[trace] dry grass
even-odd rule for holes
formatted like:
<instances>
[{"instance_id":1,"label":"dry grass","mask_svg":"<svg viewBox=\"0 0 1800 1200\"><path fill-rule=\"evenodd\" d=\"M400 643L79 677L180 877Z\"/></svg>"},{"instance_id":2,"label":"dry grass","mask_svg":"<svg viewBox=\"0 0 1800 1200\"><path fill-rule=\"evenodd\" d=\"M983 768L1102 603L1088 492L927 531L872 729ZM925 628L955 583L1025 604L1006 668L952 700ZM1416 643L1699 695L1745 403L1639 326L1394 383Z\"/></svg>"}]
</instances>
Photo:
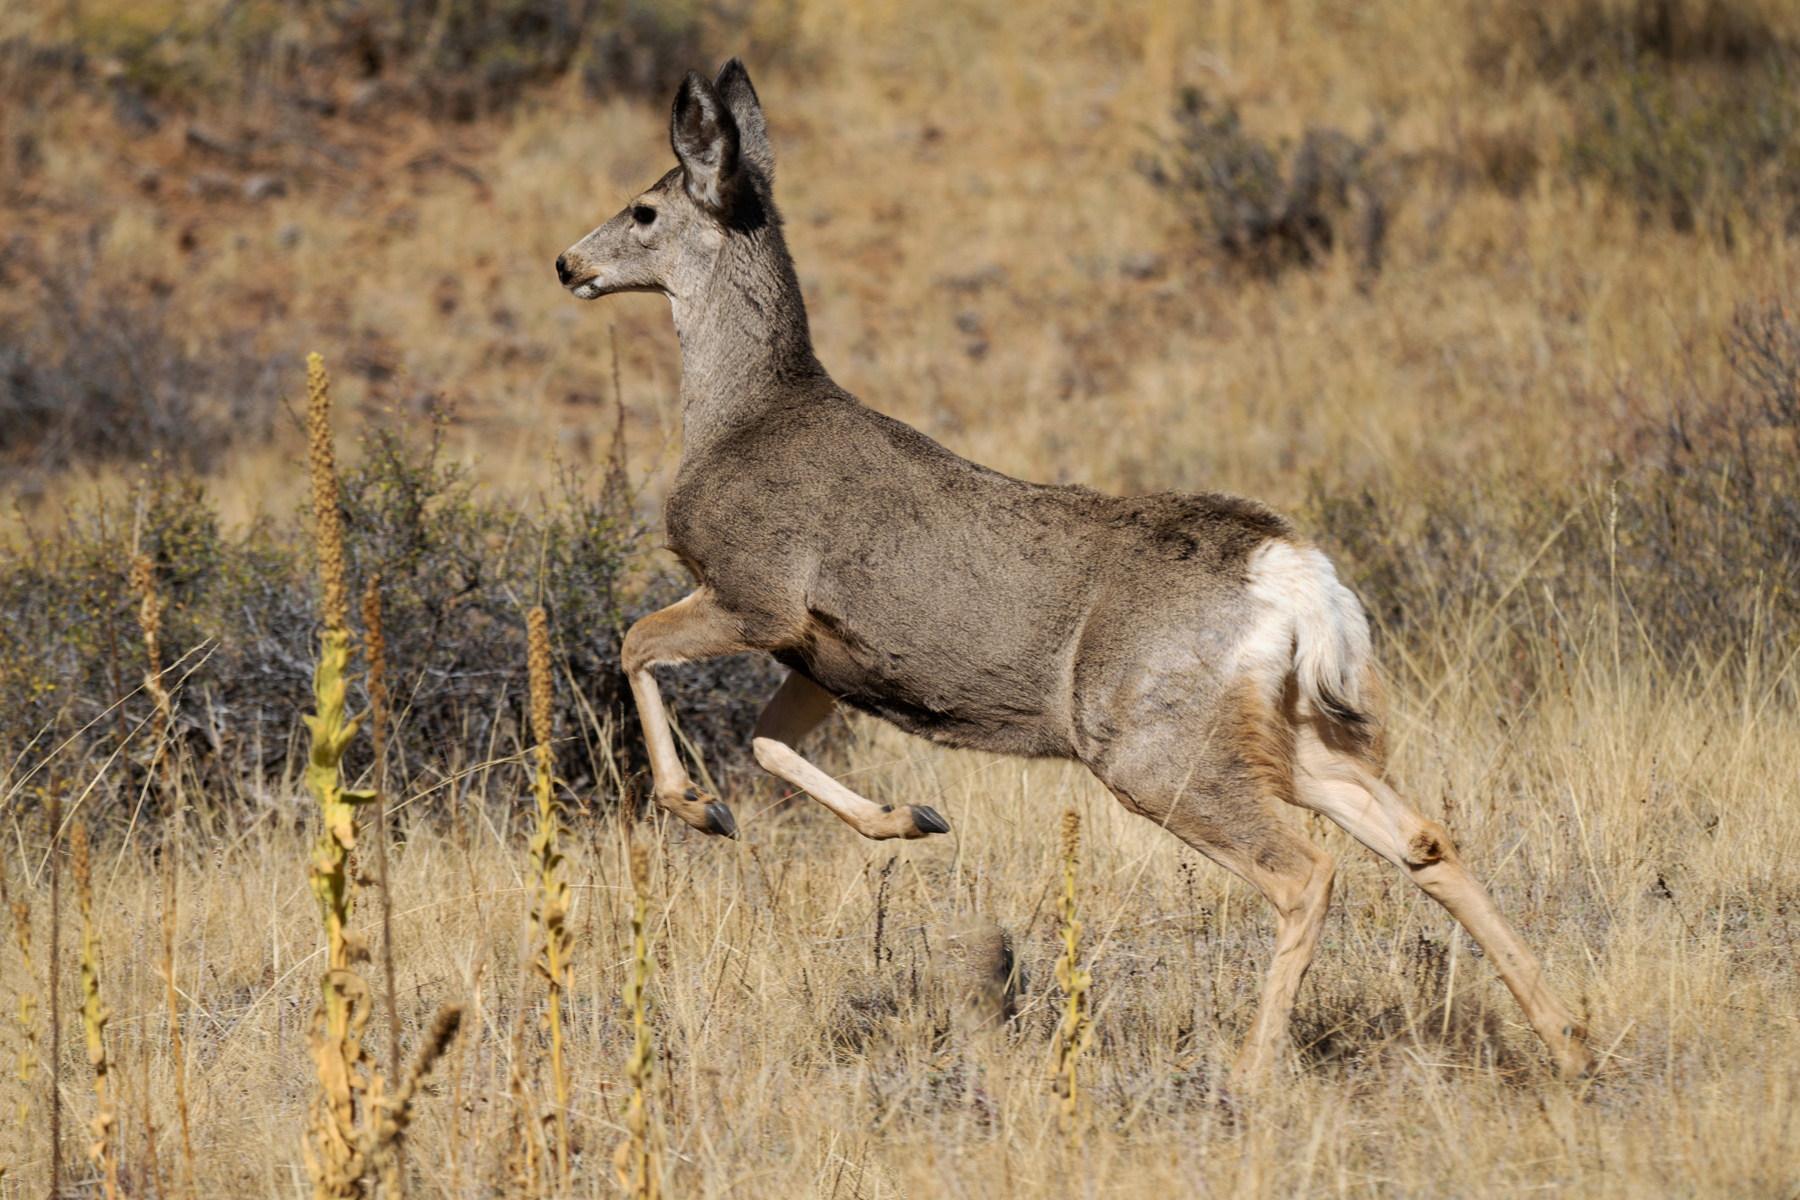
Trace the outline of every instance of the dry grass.
<instances>
[{"instance_id":1,"label":"dry grass","mask_svg":"<svg viewBox=\"0 0 1800 1200\"><path fill-rule=\"evenodd\" d=\"M675 1195L1098 1195L1494 1195L1532 1188L1566 1196L1788 1195L1796 1183L1794 910L1800 885L1800 824L1790 799L1800 735L1790 714L1762 710L1757 692L1646 689L1585 658L1572 662L1572 701L1552 695L1526 729L1499 730L1479 687L1401 717L1401 771L1429 812L1445 821L1596 1031L1607 1065L1593 1083L1558 1085L1497 980L1437 908L1335 832L1321 840L1343 859L1336 907L1297 1013L1292 1069L1261 1095L1229 1094L1222 1073L1247 1025L1273 937L1264 905L1064 766L937 752L858 722L848 768L883 803L931 802L953 820L955 838L875 847L803 800L745 816L743 843L667 835L654 856L656 1024ZM309 1075L300 1035L309 981L321 965L315 909L296 869L307 849L299 800L276 793L253 815L200 807L183 874L182 978L191 980L189 1049L200 1194L298 1194ZM410 823L394 859L396 957L408 1037L418 1037L439 1005L474 995L458 1077L433 1079L410 1131L414 1195L503 1183L513 1069L550 1100L541 988L514 986L527 910L524 809L477 789L460 817L466 843L431 821ZM620 828L607 820L578 827L568 846L577 966L567 1004L574 1195L612 1195L612 1151L624 1135L631 1025L617 999L633 965L627 930L634 898ZM119 1060L131 1062L148 1035L156 1123L174 1121L163 1011L137 945L155 942L154 874L137 839L96 862L95 882ZM1082 888L1095 1034L1082 1066L1088 1128L1069 1158L1051 1085L1060 994L1048 981L1061 944L1051 915L1064 857L1053 815L1068 805L1086 814ZM1017 1025L984 1034L954 1020L961 947L945 933L973 908L1013 929L1030 983ZM118 1139L126 1194L144 1194L133 1078L122 1078ZM43 1179L42 1125L6 1130L7 1181ZM885 945L871 960L880 889ZM75 1129L92 1114L70 1088Z\"/></svg>"},{"instance_id":2,"label":"dry grass","mask_svg":"<svg viewBox=\"0 0 1800 1200\"><path fill-rule=\"evenodd\" d=\"M1792 1197L1800 1187L1800 935L1800 726L1792 706L1794 646L1769 642L1670 663L1638 652L1630 614L1598 592L1577 612L1531 601L1507 621L1426 614L1422 654L1393 639L1395 769L1424 813L1445 823L1606 1051L1598 1079L1561 1086L1491 970L1440 910L1332 828L1296 816L1341 862L1335 907L1298 1007L1288 1069L1255 1095L1231 1091L1223 1073L1247 1027L1274 937L1262 900L1119 807L1078 768L941 751L859 719L836 729L835 767L881 803L933 805L953 822L952 837L878 846L763 781L732 797L745 837L731 844L656 826L645 902L634 891L627 827L602 791L565 806L567 1001L553 1027L532 971L525 753L390 796L392 951L406 1048L373 1031L367 1049L445 1053L411 1101L406 1168L414 1196L511 1194L553 1108L552 1028L563 1046L572 1195L616 1195L615 1150L661 1143L666 1195L713 1197L1487 1195ZM1479 29L1428 0L1291 2L1268 5L993 4L792 6L788 65L756 74L782 163L779 189L822 357L846 386L966 454L1016 474L1121 489L1231 487L1293 505L1310 489L1501 479L1513 498L1590 473L1644 425L1621 397L1730 390L1724 333L1739 304L1794 290L1794 240L1745 228L1732 240L1677 232L1555 169L1578 118L1557 78L1474 56ZM615 377L606 325L618 325L627 440L654 504L675 463L677 359L665 309L637 296L581 308L555 288L549 262L666 165L662 111L566 89L532 93L504 118L451 126L402 110L293 128L264 100L191 118L224 138L270 135L241 163L188 138L186 114L133 136L104 93L52 93L0 113L13 156L30 136L35 166L0 180L7 217L44 265L106 280L108 302L159 297L163 329L191 330L193 356L232 333L297 381L299 346L328 347L349 422L410 422L438 389L457 402L449 449L497 490L542 491L547 449L576 460L605 453ZM224 785L181 762L179 864L142 822L114 826L91 863L103 964L119 1191L151 1196L144 1115L161 1135L164 1190L177 1195L173 1129L191 1127L195 1195L303 1195L311 1083L305 1024L327 949L304 873L318 820L294 779ZM1178 86L1198 86L1271 141L1326 123L1379 142L1400 186L1379 275L1338 251L1316 269L1248 280L1196 244L1185 215L1133 167L1166 136ZM13 948L0 957L0 994L36 997L37 1056L49 1057L47 971L72 999L79 945L52 946L47 817L24 781L6 778L8 881L28 903L37 975ZM1052 1081L1064 995L1054 981L1064 857L1056 815L1082 814L1078 896L1093 1039L1080 1058L1081 1137L1067 1136ZM1006 927L1028 982L1008 1025L961 1020L965 930L981 917ZM231 517L291 506L305 486L294 433L216 459L213 485ZM44 1194L49 1162L41 1063L27 1123L0 1126L0 1197ZM41 274L17 255L0 261L0 328L14 344L102 325L104 312L40 331ZM21 522L87 483L28 458L6 460ZM646 979L629 931L648 911L655 1058L644 1058L623 996ZM67 1164L94 1109L79 1047L63 1040ZM158 960L168 913L183 1027L171 1029ZM237 185L258 172L281 176L288 190L251 202ZM1792 40L1790 10L1772 1L1741 7ZM631 1102L633 1080L653 1083L654 1126ZM1569 3L1563 24L1630 5ZM431 1015L454 1003L464 1014L456 1042ZM55 14L9 7L6 32Z\"/></svg>"}]
</instances>

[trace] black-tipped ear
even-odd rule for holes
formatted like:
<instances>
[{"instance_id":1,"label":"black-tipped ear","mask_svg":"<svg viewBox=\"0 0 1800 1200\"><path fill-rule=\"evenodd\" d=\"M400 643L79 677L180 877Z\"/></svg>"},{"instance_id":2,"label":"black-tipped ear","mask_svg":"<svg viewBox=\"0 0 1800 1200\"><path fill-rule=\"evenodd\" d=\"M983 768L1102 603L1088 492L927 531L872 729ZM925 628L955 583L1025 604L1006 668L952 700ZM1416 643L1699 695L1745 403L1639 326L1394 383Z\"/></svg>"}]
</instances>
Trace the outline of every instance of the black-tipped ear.
<instances>
[{"instance_id":1,"label":"black-tipped ear","mask_svg":"<svg viewBox=\"0 0 1800 1200\"><path fill-rule=\"evenodd\" d=\"M732 114L739 129L740 154L743 160L759 169L768 181L772 183L775 169L775 157L768 137L766 123L759 99L741 59L734 56L723 65L714 82L714 88Z\"/></svg>"},{"instance_id":2,"label":"black-tipped ear","mask_svg":"<svg viewBox=\"0 0 1800 1200\"><path fill-rule=\"evenodd\" d=\"M732 113L713 86L699 72L689 71L682 82L672 108L671 144L685 171L687 189L695 201L721 214L729 212L741 181L739 129Z\"/></svg>"}]
</instances>

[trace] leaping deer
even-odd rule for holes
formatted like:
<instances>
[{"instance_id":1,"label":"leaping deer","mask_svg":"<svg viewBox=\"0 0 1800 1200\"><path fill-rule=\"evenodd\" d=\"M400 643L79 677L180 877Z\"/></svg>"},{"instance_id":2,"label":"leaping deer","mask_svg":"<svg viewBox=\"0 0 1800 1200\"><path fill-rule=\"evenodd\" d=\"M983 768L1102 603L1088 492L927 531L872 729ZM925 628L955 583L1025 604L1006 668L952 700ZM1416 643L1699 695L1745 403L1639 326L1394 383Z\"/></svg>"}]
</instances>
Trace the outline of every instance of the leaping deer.
<instances>
[{"instance_id":1,"label":"leaping deer","mask_svg":"<svg viewBox=\"0 0 1800 1200\"><path fill-rule=\"evenodd\" d=\"M882 807L843 785L797 753L796 745L839 701L943 745L1083 762L1128 810L1145 816L1258 888L1278 913L1277 949L1236 1073L1252 1076L1276 1056L1328 908L1335 863L1282 819L1283 804L1322 813L1408 875L1474 935L1566 1077L1593 1069L1584 1029L1546 985L1538 961L1466 868L1444 829L1413 810L1384 779L1383 694L1364 612L1326 557L1271 508L1233 495L1169 493L1129 498L1019 481L958 457L915 429L869 408L834 383L814 354L805 307L773 197L774 159L762 109L743 63L733 58L712 81L690 71L674 99L670 139L679 164L556 260L559 281L581 300L632 290L668 296L681 347L683 454L664 508L668 544L694 574L697 590L630 628L621 652L649 745L656 802L692 827L717 835L736 833L730 809L697 789L679 759L653 671L655 666L763 650L791 669L754 727L754 755L765 769L810 794L867 838L914 838L950 829L932 807Z\"/></svg>"}]
</instances>

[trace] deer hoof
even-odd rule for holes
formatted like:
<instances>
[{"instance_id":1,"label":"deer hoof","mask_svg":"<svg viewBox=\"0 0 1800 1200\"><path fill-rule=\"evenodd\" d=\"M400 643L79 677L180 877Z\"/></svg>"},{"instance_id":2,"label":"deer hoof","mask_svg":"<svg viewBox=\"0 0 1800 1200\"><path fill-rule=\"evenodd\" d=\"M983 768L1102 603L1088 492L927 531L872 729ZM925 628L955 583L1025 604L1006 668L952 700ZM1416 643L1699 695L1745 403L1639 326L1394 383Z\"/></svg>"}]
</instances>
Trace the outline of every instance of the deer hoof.
<instances>
[{"instance_id":1,"label":"deer hoof","mask_svg":"<svg viewBox=\"0 0 1800 1200\"><path fill-rule=\"evenodd\" d=\"M1598 1057L1585 1045L1578 1043L1572 1046L1559 1057L1558 1070L1559 1076L1566 1081L1580 1081L1593 1078L1598 1072Z\"/></svg>"},{"instance_id":2,"label":"deer hoof","mask_svg":"<svg viewBox=\"0 0 1800 1200\"><path fill-rule=\"evenodd\" d=\"M909 806L913 824L920 835L950 833L950 827L947 821L934 809L928 806L915 805Z\"/></svg>"},{"instance_id":3,"label":"deer hoof","mask_svg":"<svg viewBox=\"0 0 1800 1200\"><path fill-rule=\"evenodd\" d=\"M733 815L728 807L721 801L713 800L706 804L704 810L707 822L707 831L715 835L734 838L737 836L737 827Z\"/></svg>"}]
</instances>

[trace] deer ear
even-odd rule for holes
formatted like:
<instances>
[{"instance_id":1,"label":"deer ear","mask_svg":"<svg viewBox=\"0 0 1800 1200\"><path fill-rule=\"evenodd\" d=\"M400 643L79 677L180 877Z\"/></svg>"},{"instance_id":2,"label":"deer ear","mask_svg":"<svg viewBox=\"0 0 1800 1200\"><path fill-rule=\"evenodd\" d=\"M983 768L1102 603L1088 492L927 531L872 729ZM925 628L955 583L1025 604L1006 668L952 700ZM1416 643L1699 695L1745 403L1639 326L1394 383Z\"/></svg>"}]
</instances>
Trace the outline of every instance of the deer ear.
<instances>
[{"instance_id":1,"label":"deer ear","mask_svg":"<svg viewBox=\"0 0 1800 1200\"><path fill-rule=\"evenodd\" d=\"M741 159L761 171L768 183L774 181L775 159L768 137L766 123L759 99L741 59L733 56L720 70L714 82L714 88L731 113L738 127Z\"/></svg>"},{"instance_id":2,"label":"deer ear","mask_svg":"<svg viewBox=\"0 0 1800 1200\"><path fill-rule=\"evenodd\" d=\"M710 82L692 70L685 75L673 104L671 124L671 144L684 170L687 190L695 201L719 214L728 213L741 182L739 129L730 109Z\"/></svg>"}]
</instances>

